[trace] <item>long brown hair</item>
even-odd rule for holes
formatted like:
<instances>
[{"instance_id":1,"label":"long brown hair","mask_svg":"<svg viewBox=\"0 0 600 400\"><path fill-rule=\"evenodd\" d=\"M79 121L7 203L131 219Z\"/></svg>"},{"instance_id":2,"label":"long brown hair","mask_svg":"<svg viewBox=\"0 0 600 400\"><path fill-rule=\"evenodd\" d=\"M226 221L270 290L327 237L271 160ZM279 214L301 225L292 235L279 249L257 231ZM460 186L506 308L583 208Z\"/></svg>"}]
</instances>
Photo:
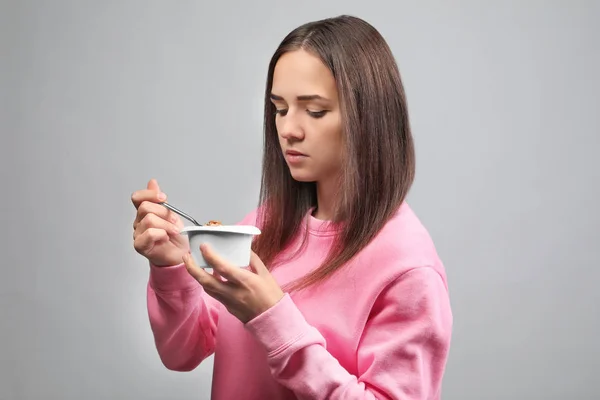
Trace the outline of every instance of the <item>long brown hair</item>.
<instances>
[{"instance_id":1,"label":"long brown hair","mask_svg":"<svg viewBox=\"0 0 600 400\"><path fill-rule=\"evenodd\" d=\"M414 180L415 168L414 146L409 122L405 93L398 68L392 53L385 40L375 28L360 18L344 15L304 24L292 31L284 38L271 59L268 70L264 110L264 148L258 222L262 232L253 242L253 249L270 268L277 256L290 245L301 229L303 220L309 210L316 206L316 184L312 182L298 182L293 179L282 153L275 124L275 108L270 99L274 69L279 58L286 52L302 49L318 57L333 72L340 100L344 147L342 151L344 164L335 216L331 223L339 224L339 229L327 258L321 266L292 285L289 290L298 290L323 281L349 261L374 238L403 202Z\"/></svg>"}]
</instances>

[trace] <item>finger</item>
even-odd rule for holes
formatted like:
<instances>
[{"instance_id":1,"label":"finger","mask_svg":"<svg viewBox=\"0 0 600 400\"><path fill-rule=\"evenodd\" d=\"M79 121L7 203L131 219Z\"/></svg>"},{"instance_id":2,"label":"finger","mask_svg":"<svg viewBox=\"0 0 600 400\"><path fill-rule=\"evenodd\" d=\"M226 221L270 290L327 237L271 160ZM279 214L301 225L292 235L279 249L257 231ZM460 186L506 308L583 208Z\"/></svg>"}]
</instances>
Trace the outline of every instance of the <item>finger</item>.
<instances>
[{"instance_id":1,"label":"finger","mask_svg":"<svg viewBox=\"0 0 600 400\"><path fill-rule=\"evenodd\" d=\"M240 287L239 284L238 284L231 282L224 277L220 275L218 271L213 268L212 271L212 275L213 277L226 285L230 286L231 287ZM204 270L207 272L209 271Z\"/></svg>"},{"instance_id":2,"label":"finger","mask_svg":"<svg viewBox=\"0 0 600 400\"><path fill-rule=\"evenodd\" d=\"M158 203L166 201L167 197L164 193L156 190L144 189L133 192L131 196L131 200L136 209L139 207L142 202L147 201L151 202Z\"/></svg>"},{"instance_id":3,"label":"finger","mask_svg":"<svg viewBox=\"0 0 600 400\"><path fill-rule=\"evenodd\" d=\"M270 273L268 269L264 264L257 254L252 251L251 252L250 259L250 263L249 263L252 270L258 275L262 276L269 275Z\"/></svg>"},{"instance_id":4,"label":"finger","mask_svg":"<svg viewBox=\"0 0 600 400\"><path fill-rule=\"evenodd\" d=\"M183 261L189 274L200 283L200 285L209 293L213 293L210 295L222 295L227 293L227 288L225 284L207 272L203 269L197 266L190 253L186 253L182 258Z\"/></svg>"},{"instance_id":5,"label":"finger","mask_svg":"<svg viewBox=\"0 0 600 400\"><path fill-rule=\"evenodd\" d=\"M175 213L161 205L153 202L147 201L143 201L140 205L133 224L134 229L136 229L141 220L149 214L153 214L164 220L165 220L179 227L181 224L181 220Z\"/></svg>"},{"instance_id":6,"label":"finger","mask_svg":"<svg viewBox=\"0 0 600 400\"><path fill-rule=\"evenodd\" d=\"M147 189L152 190L158 192L160 192L160 188L156 179L152 178L153 179L150 179L147 185Z\"/></svg>"},{"instance_id":7,"label":"finger","mask_svg":"<svg viewBox=\"0 0 600 400\"><path fill-rule=\"evenodd\" d=\"M145 231L141 234L136 237L134 241L134 247L137 252L141 254L144 254L152 250L153 247L165 241L169 240L169 236L165 230L157 228L150 228Z\"/></svg>"},{"instance_id":8,"label":"finger","mask_svg":"<svg viewBox=\"0 0 600 400\"><path fill-rule=\"evenodd\" d=\"M152 213L149 213L140 221L136 228L140 233L148 229L153 228L159 228L165 231L171 236L176 236L180 234L180 228L174 224Z\"/></svg>"},{"instance_id":9,"label":"finger","mask_svg":"<svg viewBox=\"0 0 600 400\"><path fill-rule=\"evenodd\" d=\"M218 272L218 271L213 269L213 273L212 274L215 278L216 279L222 282L226 281L224 280L226 279L222 277Z\"/></svg>"},{"instance_id":10,"label":"finger","mask_svg":"<svg viewBox=\"0 0 600 400\"><path fill-rule=\"evenodd\" d=\"M215 272L229 281L235 283L239 283L241 278L240 274L240 269L232 265L215 252L208 244L202 244L200 247L203 256L207 263L212 267Z\"/></svg>"}]
</instances>

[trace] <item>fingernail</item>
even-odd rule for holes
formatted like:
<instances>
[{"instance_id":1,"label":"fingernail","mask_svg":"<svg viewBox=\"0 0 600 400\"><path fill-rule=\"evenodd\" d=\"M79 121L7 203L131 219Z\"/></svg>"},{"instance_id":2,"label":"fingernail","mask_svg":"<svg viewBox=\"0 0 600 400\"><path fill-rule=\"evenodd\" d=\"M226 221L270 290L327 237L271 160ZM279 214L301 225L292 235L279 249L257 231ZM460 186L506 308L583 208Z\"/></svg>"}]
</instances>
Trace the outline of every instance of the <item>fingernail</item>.
<instances>
[{"instance_id":1,"label":"fingernail","mask_svg":"<svg viewBox=\"0 0 600 400\"><path fill-rule=\"evenodd\" d=\"M162 192L158 194L158 198L160 201L164 201L166 198L166 194Z\"/></svg>"},{"instance_id":2,"label":"fingernail","mask_svg":"<svg viewBox=\"0 0 600 400\"><path fill-rule=\"evenodd\" d=\"M204 252L208 248L207 244L204 243L200 245L200 250Z\"/></svg>"}]
</instances>

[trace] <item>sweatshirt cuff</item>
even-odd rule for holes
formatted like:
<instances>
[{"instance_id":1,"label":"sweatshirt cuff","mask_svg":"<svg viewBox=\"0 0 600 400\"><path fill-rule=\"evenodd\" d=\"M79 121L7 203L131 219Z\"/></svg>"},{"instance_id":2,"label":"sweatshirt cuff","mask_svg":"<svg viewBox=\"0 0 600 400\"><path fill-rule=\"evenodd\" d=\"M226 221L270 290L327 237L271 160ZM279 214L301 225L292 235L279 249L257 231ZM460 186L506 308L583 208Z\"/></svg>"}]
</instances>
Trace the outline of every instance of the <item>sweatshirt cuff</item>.
<instances>
[{"instance_id":1,"label":"sweatshirt cuff","mask_svg":"<svg viewBox=\"0 0 600 400\"><path fill-rule=\"evenodd\" d=\"M199 283L189 274L184 263L178 265L163 267L158 267L152 264L150 266L149 285L155 290L161 292L170 292L194 289L199 287Z\"/></svg>"},{"instance_id":2,"label":"sweatshirt cuff","mask_svg":"<svg viewBox=\"0 0 600 400\"><path fill-rule=\"evenodd\" d=\"M285 293L284 297L277 303L269 309L246 323L245 327L265 348L269 356L277 354L289 347L314 329L308 323L289 295Z\"/></svg>"}]
</instances>

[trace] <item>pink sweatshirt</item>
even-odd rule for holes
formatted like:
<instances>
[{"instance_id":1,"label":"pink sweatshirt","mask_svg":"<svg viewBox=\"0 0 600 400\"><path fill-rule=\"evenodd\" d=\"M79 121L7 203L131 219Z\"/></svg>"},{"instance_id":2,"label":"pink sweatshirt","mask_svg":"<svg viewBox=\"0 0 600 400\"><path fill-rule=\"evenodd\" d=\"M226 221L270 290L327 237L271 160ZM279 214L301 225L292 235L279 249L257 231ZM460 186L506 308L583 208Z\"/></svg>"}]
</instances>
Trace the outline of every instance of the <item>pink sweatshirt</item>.
<instances>
[{"instance_id":1,"label":"pink sweatshirt","mask_svg":"<svg viewBox=\"0 0 600 400\"><path fill-rule=\"evenodd\" d=\"M370 245L321 288L287 295L272 308L244 325L215 300L203 292L202 288L187 272L184 265L159 268L151 265L147 296L148 313L157 349L163 363L169 370L190 371L214 353L212 396L214 400L348 399L440 400L442 380L449 349L453 319L444 269L429 235L406 202ZM272 274L281 285L305 274L323 261L335 232L308 213L306 217L309 231L308 246L301 256L273 270ZM242 224L256 224L256 211L243 219Z\"/></svg>"}]
</instances>

